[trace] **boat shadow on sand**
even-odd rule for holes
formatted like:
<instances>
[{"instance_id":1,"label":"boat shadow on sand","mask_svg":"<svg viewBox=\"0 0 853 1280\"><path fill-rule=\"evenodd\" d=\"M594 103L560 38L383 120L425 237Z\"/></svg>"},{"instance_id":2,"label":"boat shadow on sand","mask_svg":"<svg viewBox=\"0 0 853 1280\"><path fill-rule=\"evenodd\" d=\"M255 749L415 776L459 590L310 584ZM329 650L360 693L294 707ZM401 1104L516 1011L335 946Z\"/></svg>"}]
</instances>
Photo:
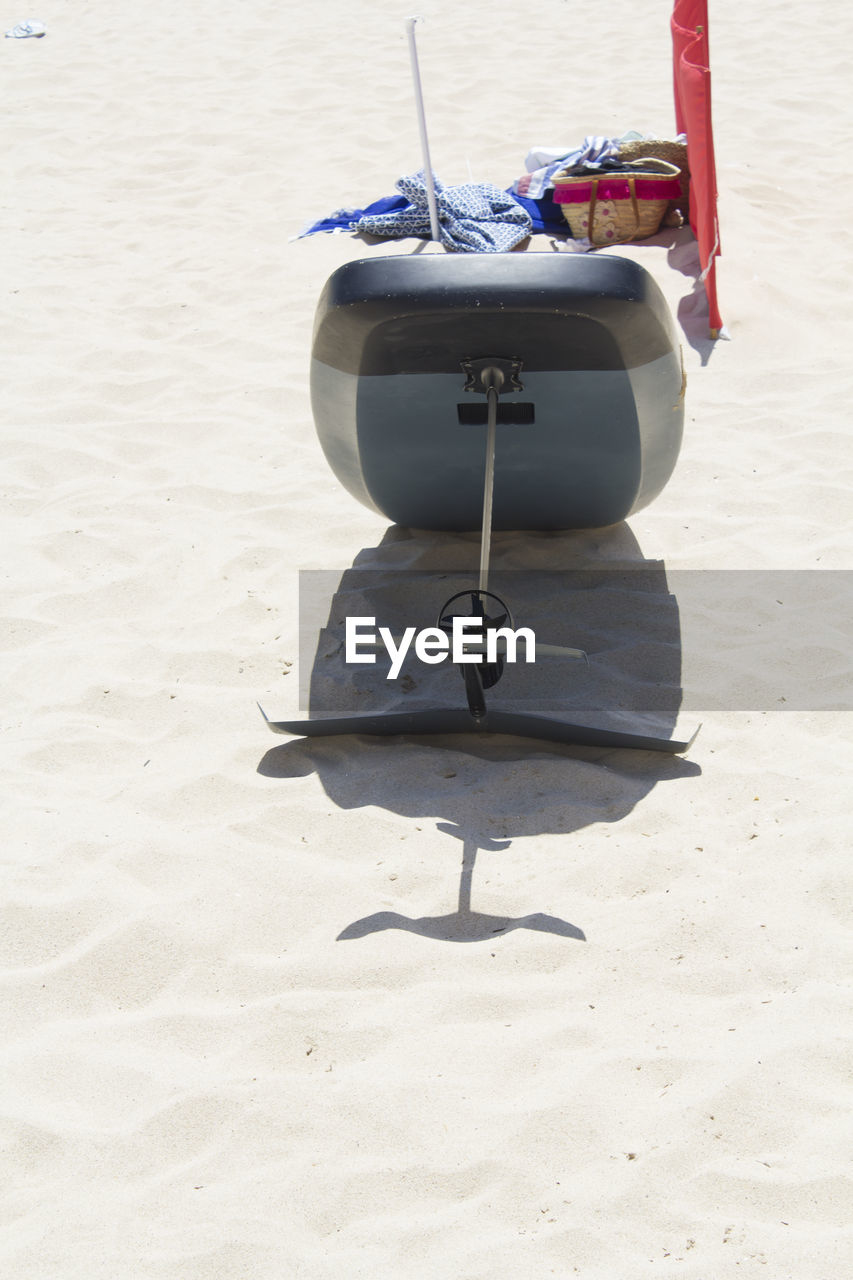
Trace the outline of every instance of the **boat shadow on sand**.
<instances>
[{"instance_id":1,"label":"boat shadow on sand","mask_svg":"<svg viewBox=\"0 0 853 1280\"><path fill-rule=\"evenodd\" d=\"M344 812L371 805L408 818L435 821L436 830L461 842L461 874L456 909L440 916L409 917L386 909L349 923L338 933L342 941L396 928L440 941L482 942L521 928L583 941L579 925L539 912L517 917L489 915L472 908L473 876L478 853L502 854L515 838L571 834L593 824L616 823L626 816L658 783L698 776L699 766L677 755L555 743L474 732L460 735L294 737L266 751L257 769L264 776L287 780L316 773L328 797ZM489 695L493 703L603 727L639 727L641 732L671 734L681 704L679 606L668 589L663 563L644 560L626 524L592 533L494 535L494 591L510 596L516 626L534 626L538 640L585 649L590 662L517 663ZM344 662L344 618L370 616L396 630L403 625L431 626L443 601L470 582L479 544L474 536L430 534L391 527L378 547L364 550L344 574L309 575L304 591L302 664L310 715L381 713L435 706L465 706L459 671L449 663L428 668L410 656L396 681L385 680L389 664L349 666ZM320 628L316 628L318 602L325 593Z\"/></svg>"}]
</instances>

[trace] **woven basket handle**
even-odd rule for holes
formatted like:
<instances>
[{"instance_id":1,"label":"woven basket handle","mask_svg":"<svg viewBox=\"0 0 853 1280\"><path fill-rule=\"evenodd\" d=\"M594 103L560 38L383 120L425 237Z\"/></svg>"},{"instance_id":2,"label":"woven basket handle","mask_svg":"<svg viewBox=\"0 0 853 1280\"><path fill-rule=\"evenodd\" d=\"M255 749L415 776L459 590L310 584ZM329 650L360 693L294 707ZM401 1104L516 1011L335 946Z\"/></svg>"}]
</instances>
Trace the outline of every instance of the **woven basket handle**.
<instances>
[{"instance_id":1,"label":"woven basket handle","mask_svg":"<svg viewBox=\"0 0 853 1280\"><path fill-rule=\"evenodd\" d=\"M628 243L634 240L640 228L640 215L635 188L635 179L632 174L627 177L635 221L634 231L629 235L616 240L604 241L596 245L594 238L594 217L597 200L597 190L600 179L596 177L592 181L588 219L588 226L590 243L596 247L605 247L609 244Z\"/></svg>"}]
</instances>

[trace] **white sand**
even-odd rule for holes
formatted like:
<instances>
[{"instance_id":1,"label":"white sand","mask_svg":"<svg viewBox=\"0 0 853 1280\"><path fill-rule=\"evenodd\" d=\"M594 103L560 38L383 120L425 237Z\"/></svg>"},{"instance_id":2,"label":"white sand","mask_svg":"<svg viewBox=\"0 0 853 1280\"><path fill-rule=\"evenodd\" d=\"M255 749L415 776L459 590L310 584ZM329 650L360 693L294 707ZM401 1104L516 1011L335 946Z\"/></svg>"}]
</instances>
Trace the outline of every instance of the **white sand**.
<instances>
[{"instance_id":1,"label":"white sand","mask_svg":"<svg viewBox=\"0 0 853 1280\"><path fill-rule=\"evenodd\" d=\"M313 308L327 274L348 258L413 249L337 236L290 241L311 218L383 195L420 164L401 8L393 3L46 3L35 13L5 5L3 29L30 15L46 23L44 40L3 41L3 553L5 798L0 1272L24 1280L305 1280L657 1276L829 1280L851 1269L850 1203L849 714L832 710L849 664L849 641L823 644L824 700L799 710L704 709L704 728L688 759L566 750L513 739L453 742L272 739L253 706L257 696L273 714L296 712L297 571L369 563L476 563L476 539L386 539L387 521L355 504L330 473L313 434L306 384ZM650 269L679 316L689 380L686 443L672 482L626 529L550 546L513 534L496 540L496 567L559 566L575 544L606 562L628 541L667 569L850 570L852 327L850 321L849 6L779 3L762 15L716 0L711 37L721 221L720 301L732 342L708 343L694 246L682 237L624 251ZM668 4L425 3L419 39L434 166L445 182L513 180L530 145L576 143L588 132L673 131ZM754 672L747 643L722 660L747 688Z\"/></svg>"}]
</instances>

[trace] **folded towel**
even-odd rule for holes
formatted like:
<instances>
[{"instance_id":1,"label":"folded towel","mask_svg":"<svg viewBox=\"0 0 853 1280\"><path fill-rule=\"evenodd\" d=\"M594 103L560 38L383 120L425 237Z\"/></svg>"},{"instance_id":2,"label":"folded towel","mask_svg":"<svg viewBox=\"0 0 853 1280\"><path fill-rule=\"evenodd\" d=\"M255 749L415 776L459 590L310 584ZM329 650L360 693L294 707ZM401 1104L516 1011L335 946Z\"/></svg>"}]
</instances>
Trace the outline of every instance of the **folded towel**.
<instances>
[{"instance_id":1,"label":"folded towel","mask_svg":"<svg viewBox=\"0 0 853 1280\"><path fill-rule=\"evenodd\" d=\"M590 135L576 148L562 152L558 149L536 148L527 155L525 163L528 172L513 183L512 192L533 199L541 199L553 185L554 173L570 165L583 165L588 168L600 167L602 163L618 156L619 145L622 140Z\"/></svg>"}]
</instances>

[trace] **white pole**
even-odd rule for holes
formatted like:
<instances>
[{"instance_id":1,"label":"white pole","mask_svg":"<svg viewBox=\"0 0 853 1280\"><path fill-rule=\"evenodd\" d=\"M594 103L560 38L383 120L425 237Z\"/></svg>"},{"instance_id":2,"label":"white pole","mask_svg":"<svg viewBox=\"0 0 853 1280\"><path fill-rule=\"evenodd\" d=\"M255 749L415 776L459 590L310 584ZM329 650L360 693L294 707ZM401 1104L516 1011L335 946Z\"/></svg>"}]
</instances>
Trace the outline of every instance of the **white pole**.
<instances>
[{"instance_id":1,"label":"white pole","mask_svg":"<svg viewBox=\"0 0 853 1280\"><path fill-rule=\"evenodd\" d=\"M406 19L406 27L408 39L417 113L430 218L432 240L440 244L439 219L429 150L424 107L415 36L415 24L420 19L416 16Z\"/></svg>"}]
</instances>

